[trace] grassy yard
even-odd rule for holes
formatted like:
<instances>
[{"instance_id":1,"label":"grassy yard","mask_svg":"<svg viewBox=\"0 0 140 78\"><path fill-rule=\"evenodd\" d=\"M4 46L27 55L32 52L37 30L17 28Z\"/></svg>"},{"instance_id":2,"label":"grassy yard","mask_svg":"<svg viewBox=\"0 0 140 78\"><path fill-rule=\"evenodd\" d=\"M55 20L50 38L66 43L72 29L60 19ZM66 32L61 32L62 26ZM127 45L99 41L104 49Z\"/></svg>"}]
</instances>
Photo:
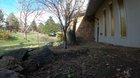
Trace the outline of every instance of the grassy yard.
<instances>
[{"instance_id":1,"label":"grassy yard","mask_svg":"<svg viewBox=\"0 0 140 78\"><path fill-rule=\"evenodd\" d=\"M27 34L27 41L24 37L24 33L18 33L20 32L16 33L12 33L12 34L15 38L11 40L0 40L0 54L6 53L5 52L5 51L13 49L21 48L32 47L36 47L44 45L49 42L56 42L57 40L57 38L55 37L49 37L48 35L42 34L35 32L31 32Z\"/></svg>"}]
</instances>

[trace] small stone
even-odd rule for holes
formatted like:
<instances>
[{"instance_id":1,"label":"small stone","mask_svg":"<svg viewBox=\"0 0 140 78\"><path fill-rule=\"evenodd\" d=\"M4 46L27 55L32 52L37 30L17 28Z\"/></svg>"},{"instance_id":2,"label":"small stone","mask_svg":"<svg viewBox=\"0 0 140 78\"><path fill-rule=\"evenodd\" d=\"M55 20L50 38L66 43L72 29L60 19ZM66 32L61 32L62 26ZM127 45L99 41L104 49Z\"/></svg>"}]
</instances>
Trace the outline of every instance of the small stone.
<instances>
[{"instance_id":1,"label":"small stone","mask_svg":"<svg viewBox=\"0 0 140 78\"><path fill-rule=\"evenodd\" d=\"M115 70L119 71L122 69L118 68Z\"/></svg>"},{"instance_id":2,"label":"small stone","mask_svg":"<svg viewBox=\"0 0 140 78\"><path fill-rule=\"evenodd\" d=\"M24 76L14 71L6 69L0 69L0 78L26 78Z\"/></svg>"}]
</instances>

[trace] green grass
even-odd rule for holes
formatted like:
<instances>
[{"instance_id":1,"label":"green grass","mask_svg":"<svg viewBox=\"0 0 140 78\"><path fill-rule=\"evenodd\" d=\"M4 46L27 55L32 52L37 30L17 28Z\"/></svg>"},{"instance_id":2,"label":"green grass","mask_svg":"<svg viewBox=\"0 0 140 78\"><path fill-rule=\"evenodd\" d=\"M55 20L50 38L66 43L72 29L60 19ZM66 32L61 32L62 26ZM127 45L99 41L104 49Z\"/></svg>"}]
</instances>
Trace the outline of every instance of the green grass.
<instances>
[{"instance_id":1,"label":"green grass","mask_svg":"<svg viewBox=\"0 0 140 78\"><path fill-rule=\"evenodd\" d=\"M27 34L27 41L24 37L24 33L12 33L12 34L15 38L11 40L0 40L0 55L4 53L8 50L20 48L23 48L30 47L28 48L32 47L36 47L44 45L48 42L53 42L57 41L57 38L53 37L49 37L48 35L42 34L35 32L31 32Z\"/></svg>"}]
</instances>

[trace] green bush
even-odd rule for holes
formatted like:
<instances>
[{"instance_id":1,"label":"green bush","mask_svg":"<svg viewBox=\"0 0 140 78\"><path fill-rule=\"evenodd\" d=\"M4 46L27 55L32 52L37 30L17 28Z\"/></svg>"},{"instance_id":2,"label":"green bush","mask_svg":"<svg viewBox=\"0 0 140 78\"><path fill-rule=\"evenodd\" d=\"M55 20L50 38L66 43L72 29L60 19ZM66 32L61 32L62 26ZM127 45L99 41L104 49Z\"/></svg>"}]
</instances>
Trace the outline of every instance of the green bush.
<instances>
[{"instance_id":1,"label":"green bush","mask_svg":"<svg viewBox=\"0 0 140 78\"><path fill-rule=\"evenodd\" d=\"M0 28L0 40L6 40L13 39L14 38L10 32L5 30L1 30Z\"/></svg>"},{"instance_id":2,"label":"green bush","mask_svg":"<svg viewBox=\"0 0 140 78\"><path fill-rule=\"evenodd\" d=\"M59 42L60 40L60 42L63 41L63 33L62 32L58 32L57 31L56 36Z\"/></svg>"},{"instance_id":3,"label":"green bush","mask_svg":"<svg viewBox=\"0 0 140 78\"><path fill-rule=\"evenodd\" d=\"M62 42L59 41L57 42L53 42L53 46L58 46L64 43L61 41Z\"/></svg>"}]
</instances>

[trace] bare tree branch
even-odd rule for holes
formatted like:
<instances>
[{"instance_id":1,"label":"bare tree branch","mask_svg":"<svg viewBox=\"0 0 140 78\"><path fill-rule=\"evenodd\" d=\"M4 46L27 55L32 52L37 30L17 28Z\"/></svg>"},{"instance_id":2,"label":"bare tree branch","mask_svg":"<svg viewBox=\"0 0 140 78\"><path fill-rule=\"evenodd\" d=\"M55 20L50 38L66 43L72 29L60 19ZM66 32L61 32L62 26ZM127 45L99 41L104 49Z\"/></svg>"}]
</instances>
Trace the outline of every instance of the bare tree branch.
<instances>
[{"instance_id":1,"label":"bare tree branch","mask_svg":"<svg viewBox=\"0 0 140 78\"><path fill-rule=\"evenodd\" d=\"M52 13L58 18L59 22L61 25L61 29L63 30L65 37L65 41L67 41L66 36L67 28L69 28L70 24L73 20L77 19L79 15L82 11L82 8L85 2L85 0L35 0L38 2L42 4L46 7L46 9Z\"/></svg>"}]
</instances>

